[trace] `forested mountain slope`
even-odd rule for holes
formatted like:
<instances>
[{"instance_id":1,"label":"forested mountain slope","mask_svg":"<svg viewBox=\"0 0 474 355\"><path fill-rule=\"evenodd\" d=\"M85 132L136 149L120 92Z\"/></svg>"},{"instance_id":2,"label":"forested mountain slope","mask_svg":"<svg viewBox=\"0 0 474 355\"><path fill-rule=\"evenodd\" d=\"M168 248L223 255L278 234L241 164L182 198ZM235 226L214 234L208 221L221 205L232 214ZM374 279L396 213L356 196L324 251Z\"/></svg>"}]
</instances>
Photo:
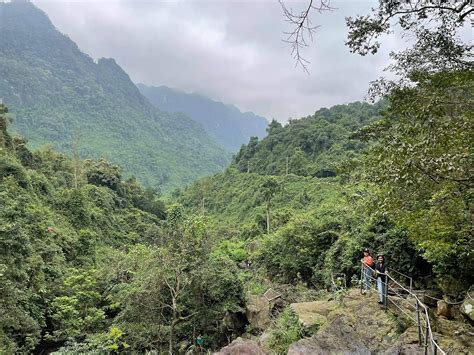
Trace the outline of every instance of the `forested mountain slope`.
<instances>
[{"instance_id":1,"label":"forested mountain slope","mask_svg":"<svg viewBox=\"0 0 474 355\"><path fill-rule=\"evenodd\" d=\"M50 150L30 151L22 138L12 138L7 131L8 119L5 106L0 105L0 353L50 353L65 345L70 353L107 353L126 350L136 354L157 349L164 352L169 346L189 338L194 330L205 334L208 346L217 347L228 331L214 327L227 313L239 310L243 296L241 280L235 278L236 266L228 260L211 257L205 227L200 219L182 214L179 209L166 208L151 188L144 188L135 179L123 180L119 168L102 159L81 161ZM170 293L181 285L186 291L174 299ZM159 313L149 309L160 309L164 303L169 305Z\"/></svg>"},{"instance_id":2,"label":"forested mountain slope","mask_svg":"<svg viewBox=\"0 0 474 355\"><path fill-rule=\"evenodd\" d=\"M357 102L317 111L315 115L290 122L286 127L274 121L270 124L269 135L261 141L252 137L248 146L243 146L233 163L226 171L199 180L174 194L174 198L188 210L207 216L214 232L222 242L222 250L238 260L250 258L274 280L293 283L299 279L314 285L326 285L331 272L343 272L351 276L358 272L360 249L368 244L374 251L384 251L397 268L413 274L427 273L431 269L421 258L412 242L408 239L406 230L395 225L390 218L379 211L369 210L375 189L359 180L360 169L358 165L367 145L350 137L357 129L376 119L381 111L382 104L372 105ZM287 175L285 170L287 152L296 151L299 157L289 161ZM250 253L246 248L253 249Z\"/></svg>"},{"instance_id":3,"label":"forested mountain slope","mask_svg":"<svg viewBox=\"0 0 474 355\"><path fill-rule=\"evenodd\" d=\"M97 63L78 49L77 45L66 36L58 32L45 14L29 2L0 3L0 96L14 114L13 130L28 138L32 148L51 143L61 151L70 152L75 148L84 156L104 156L123 166L125 175L134 174L145 184L167 189L188 183L199 177L222 169L228 162L228 155L207 135L202 126L182 114L172 114L159 111L143 97L127 75L113 59L99 59Z\"/></svg>"},{"instance_id":4,"label":"forested mountain slope","mask_svg":"<svg viewBox=\"0 0 474 355\"><path fill-rule=\"evenodd\" d=\"M319 110L312 116L292 121L285 127L274 121L269 125L269 135L260 141L254 138L236 155L232 164L225 172L200 180L175 195L178 201L191 210L209 215L218 235L235 243L230 249L240 245L257 244L254 259L271 276L289 282L296 280L298 274L306 281L316 283L327 282L330 270L351 275L357 272L358 259L362 246L370 246L375 252L384 252L392 266L414 276L435 274L423 280L435 281L445 291L455 294L466 288L472 278L472 262L469 213L471 202L466 191L471 180L467 163L470 130L459 129L470 125L472 115L468 109L472 78L461 71L425 78L413 88L398 92L383 102L374 105L355 103ZM443 104L449 92L446 87L462 97L454 115ZM424 108L425 96L436 97L434 108ZM465 261L453 272L452 263L456 256ZM417 102L425 111L412 107L412 97L420 98ZM452 123L452 131L445 130L446 121ZM412 112L420 112L420 117L412 118ZM461 157L455 161L448 157ZM432 135L436 130L436 140Z\"/></svg>"},{"instance_id":5,"label":"forested mountain slope","mask_svg":"<svg viewBox=\"0 0 474 355\"><path fill-rule=\"evenodd\" d=\"M350 139L350 135L360 128L378 118L384 103L372 104L357 102L344 105L337 105L330 108L322 108L313 115L290 121L284 128L280 123L272 121L268 129L268 136L260 141L256 138L252 138L236 155L233 162L240 171L249 171L261 174L282 175L288 173L305 176L311 176L324 177L337 175L338 166L346 160L354 158L366 145L359 141Z\"/></svg>"},{"instance_id":6,"label":"forested mountain slope","mask_svg":"<svg viewBox=\"0 0 474 355\"><path fill-rule=\"evenodd\" d=\"M221 103L197 94L189 94L175 90L165 86L154 87L138 84L137 86L143 95L149 99L153 104L161 110L169 112L181 112L197 122L201 123L208 133L219 143L227 149L233 152L236 151L253 136L261 138L266 134L266 129L268 122L265 118L258 116L251 112L242 113L239 109L234 106Z\"/></svg>"}]
</instances>

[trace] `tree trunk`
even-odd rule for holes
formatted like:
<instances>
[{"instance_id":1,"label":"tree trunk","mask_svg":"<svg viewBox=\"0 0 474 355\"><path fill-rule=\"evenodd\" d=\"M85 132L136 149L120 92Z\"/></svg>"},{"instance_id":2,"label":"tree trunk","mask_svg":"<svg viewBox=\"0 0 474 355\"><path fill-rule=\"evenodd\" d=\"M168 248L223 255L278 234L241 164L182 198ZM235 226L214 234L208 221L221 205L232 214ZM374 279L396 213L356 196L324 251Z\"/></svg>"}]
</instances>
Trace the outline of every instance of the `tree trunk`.
<instances>
[{"instance_id":1,"label":"tree trunk","mask_svg":"<svg viewBox=\"0 0 474 355\"><path fill-rule=\"evenodd\" d=\"M172 314L173 314L171 323L170 327L169 342L169 354L171 355L173 354L174 340L174 332L175 326L177 323L177 318L176 303L175 299L172 300L173 308Z\"/></svg>"},{"instance_id":2,"label":"tree trunk","mask_svg":"<svg viewBox=\"0 0 474 355\"><path fill-rule=\"evenodd\" d=\"M171 323L170 329L169 340L169 354L171 355L173 354L174 330L175 322L174 319Z\"/></svg>"},{"instance_id":3,"label":"tree trunk","mask_svg":"<svg viewBox=\"0 0 474 355\"><path fill-rule=\"evenodd\" d=\"M270 206L271 205L267 204L266 215L267 222L266 220L267 227L267 234L270 234Z\"/></svg>"}]
</instances>

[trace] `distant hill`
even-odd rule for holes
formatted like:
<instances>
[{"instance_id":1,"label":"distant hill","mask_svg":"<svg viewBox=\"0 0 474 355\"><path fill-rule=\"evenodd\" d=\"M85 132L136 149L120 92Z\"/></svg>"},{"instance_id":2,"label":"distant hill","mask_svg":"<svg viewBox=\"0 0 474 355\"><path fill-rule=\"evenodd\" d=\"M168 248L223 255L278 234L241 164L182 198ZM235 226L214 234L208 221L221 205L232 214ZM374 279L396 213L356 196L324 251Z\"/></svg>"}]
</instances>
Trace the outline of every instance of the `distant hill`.
<instances>
[{"instance_id":1,"label":"distant hill","mask_svg":"<svg viewBox=\"0 0 474 355\"><path fill-rule=\"evenodd\" d=\"M143 184L161 187L166 190L187 184L199 177L211 174L224 168L229 163L229 155L205 131L202 126L184 115L167 113L158 110L143 96L120 66L112 59L100 59L96 62L81 51L71 39L57 31L45 13L30 3L18 2L0 3L0 96L14 115L13 131L27 137L32 147L52 144L61 151L70 152L75 144L83 157L104 156L123 167L126 176L135 175Z\"/></svg>"},{"instance_id":2,"label":"distant hill","mask_svg":"<svg viewBox=\"0 0 474 355\"><path fill-rule=\"evenodd\" d=\"M232 152L236 151L253 136L261 138L265 136L268 123L266 119L251 112L242 113L239 109L232 105L226 105L221 102L216 101L198 94L189 94L165 86L155 87L146 86L138 83L138 87L142 94L146 97L157 107L161 110L174 113L181 112L202 125L208 133L219 143L224 147Z\"/></svg>"},{"instance_id":3,"label":"distant hill","mask_svg":"<svg viewBox=\"0 0 474 355\"><path fill-rule=\"evenodd\" d=\"M358 140L350 139L351 134L360 128L377 119L382 111L383 103L372 104L357 102L344 105L337 105L330 108L323 108L317 111L313 115L290 121L287 125L283 126L275 121L271 122L268 129L268 136L261 140L252 138L247 145L244 145L236 155L233 164L242 172L249 171L264 175L284 175L288 173L303 176L326 177L337 176L340 165L356 157L366 145Z\"/></svg>"}]
</instances>

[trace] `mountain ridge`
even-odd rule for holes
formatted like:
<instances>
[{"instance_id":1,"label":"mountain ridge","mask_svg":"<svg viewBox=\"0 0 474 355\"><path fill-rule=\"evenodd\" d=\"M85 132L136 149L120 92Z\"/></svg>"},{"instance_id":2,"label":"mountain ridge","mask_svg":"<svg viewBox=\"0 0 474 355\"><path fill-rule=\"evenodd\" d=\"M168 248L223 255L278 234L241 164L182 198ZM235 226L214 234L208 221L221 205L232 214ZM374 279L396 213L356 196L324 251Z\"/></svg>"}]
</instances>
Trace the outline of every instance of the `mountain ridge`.
<instances>
[{"instance_id":1,"label":"mountain ridge","mask_svg":"<svg viewBox=\"0 0 474 355\"><path fill-rule=\"evenodd\" d=\"M166 190L185 185L198 178L221 170L228 164L230 157L205 131L202 126L184 115L162 112L152 105L139 91L125 71L112 58L102 58L95 61L85 53L67 36L58 31L44 12L28 2L0 3L0 95L15 116L13 131L27 138L33 148L53 143L54 148L71 153L73 144L79 146L81 157L107 156L112 162L122 165L126 176L134 175L146 185L159 187Z\"/></svg>"},{"instance_id":2,"label":"mountain ridge","mask_svg":"<svg viewBox=\"0 0 474 355\"><path fill-rule=\"evenodd\" d=\"M168 112L181 112L202 125L211 136L220 144L230 151L235 152L254 135L262 139L266 134L266 129L268 125L267 119L257 115L252 112L242 112L234 105L224 103L208 97L199 93L187 93L182 90L168 87L164 85L158 86L149 86L138 83L137 86L142 94L149 99L151 103L161 110Z\"/></svg>"}]
</instances>

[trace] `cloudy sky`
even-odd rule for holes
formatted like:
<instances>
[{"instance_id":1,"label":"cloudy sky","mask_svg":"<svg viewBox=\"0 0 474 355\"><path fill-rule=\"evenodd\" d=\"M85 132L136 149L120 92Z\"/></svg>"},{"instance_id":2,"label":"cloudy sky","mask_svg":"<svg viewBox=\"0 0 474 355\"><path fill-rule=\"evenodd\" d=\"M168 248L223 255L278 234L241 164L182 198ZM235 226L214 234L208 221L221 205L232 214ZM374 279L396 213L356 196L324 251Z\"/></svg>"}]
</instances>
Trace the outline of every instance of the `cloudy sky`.
<instances>
[{"instance_id":1,"label":"cloudy sky","mask_svg":"<svg viewBox=\"0 0 474 355\"><path fill-rule=\"evenodd\" d=\"M290 29L283 17L281 8L277 0L226 0L162 1L120 0L69 1L33 0L35 4L45 11L59 30L76 42L82 50L94 58L112 57L125 69L134 81L156 86L165 85L189 92L197 92L226 103L231 103L242 109L284 122L290 117L297 118L311 114L319 108L363 99L366 94L369 82L383 74L383 68L388 64L388 52L405 46L404 41L394 35L386 37L382 52L374 56L361 57L351 53L344 44L346 37L345 17L358 14L367 14L376 1L341 1L333 0L331 5L338 9L323 14L313 13L312 18L314 24L321 25L310 48L304 49L303 56L312 63L308 64L309 75L300 68L296 68L283 32ZM307 1L288 3L295 9L301 8Z\"/></svg>"}]
</instances>

